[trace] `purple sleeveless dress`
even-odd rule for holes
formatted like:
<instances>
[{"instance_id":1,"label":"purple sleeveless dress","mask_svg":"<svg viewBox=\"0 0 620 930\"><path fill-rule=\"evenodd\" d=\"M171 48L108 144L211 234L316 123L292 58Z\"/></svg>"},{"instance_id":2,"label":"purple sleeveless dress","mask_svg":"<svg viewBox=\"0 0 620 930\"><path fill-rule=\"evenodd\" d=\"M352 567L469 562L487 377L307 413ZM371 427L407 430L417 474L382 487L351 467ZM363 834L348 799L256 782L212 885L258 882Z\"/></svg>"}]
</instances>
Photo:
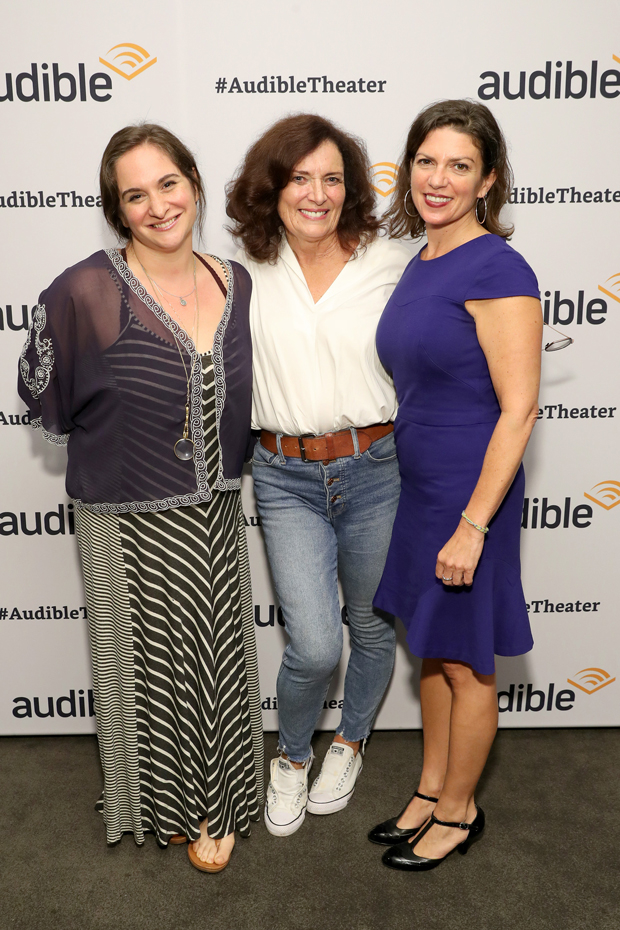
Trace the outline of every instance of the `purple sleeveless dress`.
<instances>
[{"instance_id":1,"label":"purple sleeveless dress","mask_svg":"<svg viewBox=\"0 0 620 930\"><path fill-rule=\"evenodd\" d=\"M501 238L490 234L471 241L436 259L421 261L421 252L410 262L385 309L377 330L377 347L382 363L393 376L399 402L395 433L402 482L401 495L385 569L373 604L399 617L408 629L407 641L412 653L420 657L441 658L468 663L482 675L494 673L494 655L515 656L531 650L533 643L520 577L520 535L525 481L522 465L492 521L471 587L446 587L435 576L436 556L454 532L478 480L487 446L501 412L484 355L478 341L474 321L463 305L467 300L539 295L536 277L526 261Z\"/></svg>"}]
</instances>

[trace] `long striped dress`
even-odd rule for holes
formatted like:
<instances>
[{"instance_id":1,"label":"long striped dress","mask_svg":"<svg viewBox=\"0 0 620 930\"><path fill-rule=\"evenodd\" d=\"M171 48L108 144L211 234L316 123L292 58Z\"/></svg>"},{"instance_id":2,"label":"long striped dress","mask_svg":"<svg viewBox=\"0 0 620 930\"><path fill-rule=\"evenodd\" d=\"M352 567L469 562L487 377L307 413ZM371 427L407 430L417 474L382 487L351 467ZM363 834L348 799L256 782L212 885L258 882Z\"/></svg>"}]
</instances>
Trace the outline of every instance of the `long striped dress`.
<instances>
[{"instance_id":1,"label":"long striped dress","mask_svg":"<svg viewBox=\"0 0 620 930\"><path fill-rule=\"evenodd\" d=\"M104 776L104 792L97 806L102 812L109 844L118 841L124 832L132 832L138 845L144 842L144 832L152 832L163 846L173 834L185 834L190 841L200 838L200 822L207 817L209 835L220 839L235 830L249 836L251 820L258 819L263 792L263 756L262 727L249 566L240 491L214 491L211 502L152 513L97 514L80 508L77 515L77 532L86 590L92 657L98 740ZM210 354L203 355L203 394L205 454L211 487L219 466L213 363Z\"/></svg>"}]
</instances>

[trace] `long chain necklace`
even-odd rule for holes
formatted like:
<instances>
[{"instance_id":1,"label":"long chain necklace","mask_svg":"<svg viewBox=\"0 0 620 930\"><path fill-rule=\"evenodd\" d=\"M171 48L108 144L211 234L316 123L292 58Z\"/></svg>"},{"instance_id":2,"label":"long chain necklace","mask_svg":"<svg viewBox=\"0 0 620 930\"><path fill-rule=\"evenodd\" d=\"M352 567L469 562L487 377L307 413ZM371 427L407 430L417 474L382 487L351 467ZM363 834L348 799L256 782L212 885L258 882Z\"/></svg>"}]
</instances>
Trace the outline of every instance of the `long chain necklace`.
<instances>
[{"instance_id":1,"label":"long chain necklace","mask_svg":"<svg viewBox=\"0 0 620 930\"><path fill-rule=\"evenodd\" d=\"M185 421L181 439L177 440L174 445L174 454L180 461L190 461L195 455L195 444L189 437L190 391L190 378L182 351L175 333L172 334L183 365L187 384L185 411ZM195 293L195 300L194 319L191 336L194 346L198 345L199 327L199 310L198 293L196 279L196 259L194 255L193 275L194 279L194 288L187 294ZM138 262L156 294L165 290L155 283L144 267L137 255ZM173 309L169 301L164 296L164 300L170 308L172 317L177 322ZM190 372L196 363L196 357L192 355ZM179 298L183 306L187 305L183 299Z\"/></svg>"}]
</instances>

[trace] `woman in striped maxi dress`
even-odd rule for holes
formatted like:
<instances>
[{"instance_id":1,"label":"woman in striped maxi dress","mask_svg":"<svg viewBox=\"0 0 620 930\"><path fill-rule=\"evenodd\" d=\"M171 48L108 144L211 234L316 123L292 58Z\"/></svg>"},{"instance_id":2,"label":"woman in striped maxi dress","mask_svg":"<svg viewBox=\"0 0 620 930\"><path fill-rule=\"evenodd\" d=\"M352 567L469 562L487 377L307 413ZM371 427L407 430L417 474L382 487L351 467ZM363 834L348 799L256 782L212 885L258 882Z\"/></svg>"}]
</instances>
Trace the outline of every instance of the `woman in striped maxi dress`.
<instances>
[{"instance_id":1,"label":"woman in striped maxi dress","mask_svg":"<svg viewBox=\"0 0 620 930\"><path fill-rule=\"evenodd\" d=\"M67 492L75 500L77 533L87 598L99 746L105 786L100 803L109 844L130 831L139 845L150 831L160 844L188 842L190 862L202 871L219 871L228 864L236 831L247 837L262 800L262 731L248 559L240 494L241 468L250 448L251 350L248 315L251 282L242 266L193 251L192 233L203 212L204 190L193 156L175 136L153 123L120 129L108 143L101 165L101 199L107 222L126 243L124 248L103 250L63 272L41 296L20 362L20 394L30 408L32 425L54 444L68 444Z\"/></svg>"}]
</instances>

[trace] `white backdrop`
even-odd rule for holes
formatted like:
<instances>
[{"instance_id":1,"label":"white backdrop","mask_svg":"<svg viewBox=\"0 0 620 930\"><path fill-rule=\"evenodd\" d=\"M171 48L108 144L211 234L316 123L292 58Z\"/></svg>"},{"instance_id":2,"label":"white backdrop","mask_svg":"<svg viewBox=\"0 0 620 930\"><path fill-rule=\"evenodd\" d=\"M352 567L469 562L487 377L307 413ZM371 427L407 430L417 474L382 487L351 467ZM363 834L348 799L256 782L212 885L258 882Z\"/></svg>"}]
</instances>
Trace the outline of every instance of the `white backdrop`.
<instances>
[{"instance_id":1,"label":"white backdrop","mask_svg":"<svg viewBox=\"0 0 620 930\"><path fill-rule=\"evenodd\" d=\"M195 0L108 0L105 6L73 1L23 0L4 11L0 106L3 133L0 208L5 259L0 279L0 535L2 578L0 601L0 734L84 733L93 731L84 601L69 503L64 492L65 455L28 429L15 389L17 358L26 335L23 325L41 291L64 268L113 241L96 206L98 161L111 134L125 124L142 119L163 122L195 150L209 193L206 248L228 258L236 251L224 228L223 189L249 144L275 119L289 112L312 111L326 115L365 139L376 170L379 208L383 209L407 130L418 109L435 99L467 96L490 104L510 140L516 185L509 210L517 229L513 242L537 271L549 321L576 339L573 347L544 357L540 417L527 453L527 498L522 541L524 585L536 644L529 656L497 660L502 727L619 725L618 674L620 670L616 552L620 510L618 343L620 307L620 258L617 247L620 211L620 10L615 0L584 3L525 0L518 5L444 0L440 11L417 0L320 0L311 5L275 0L200 3ZM250 482L246 477L243 492L252 565L265 726L276 729L275 678L284 641L266 565ZM401 646L395 673L376 725L383 728L419 727L415 661ZM343 675L334 679L321 727L338 723Z\"/></svg>"}]
</instances>

